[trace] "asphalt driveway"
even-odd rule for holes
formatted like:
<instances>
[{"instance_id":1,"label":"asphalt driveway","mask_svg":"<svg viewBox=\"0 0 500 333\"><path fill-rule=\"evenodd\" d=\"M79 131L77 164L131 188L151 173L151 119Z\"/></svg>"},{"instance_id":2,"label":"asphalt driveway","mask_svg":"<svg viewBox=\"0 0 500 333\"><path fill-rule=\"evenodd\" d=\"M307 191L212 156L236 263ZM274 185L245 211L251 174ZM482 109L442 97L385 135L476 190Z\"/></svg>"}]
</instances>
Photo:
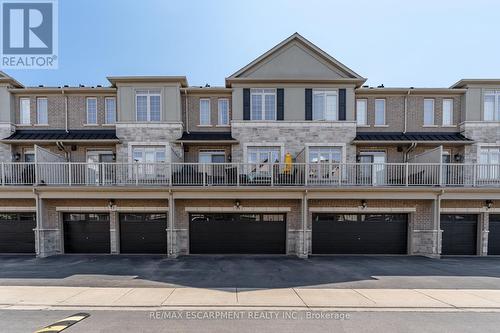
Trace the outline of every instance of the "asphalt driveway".
<instances>
[{"instance_id":1,"label":"asphalt driveway","mask_svg":"<svg viewBox=\"0 0 500 333\"><path fill-rule=\"evenodd\" d=\"M315 288L380 288L403 289L407 288L468 289L500 289L500 258L492 257L473 257L434 259L422 257L390 256L360 256L312 257L306 260L291 257L227 256L193 256L168 259L164 257L144 256L108 256L66 255L42 259L26 256L0 256L0 285L112 287L188 287L211 288L288 288L292 287Z\"/></svg>"}]
</instances>

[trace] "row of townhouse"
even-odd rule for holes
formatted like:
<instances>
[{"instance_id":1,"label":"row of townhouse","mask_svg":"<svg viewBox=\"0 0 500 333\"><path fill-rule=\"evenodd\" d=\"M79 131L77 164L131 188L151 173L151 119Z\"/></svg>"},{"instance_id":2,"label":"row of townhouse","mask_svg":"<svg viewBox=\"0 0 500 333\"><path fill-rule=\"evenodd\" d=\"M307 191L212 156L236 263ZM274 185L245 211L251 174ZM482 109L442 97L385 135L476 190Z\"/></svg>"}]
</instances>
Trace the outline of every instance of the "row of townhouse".
<instances>
[{"instance_id":1,"label":"row of townhouse","mask_svg":"<svg viewBox=\"0 0 500 333\"><path fill-rule=\"evenodd\" d=\"M184 254L285 254L303 257L313 254L399 254L432 256L449 255L499 255L500 247L500 80L462 80L448 88L396 88L363 86L365 79L296 33L226 79L225 87L190 87L185 77L171 76L141 77L109 77L110 87L26 87L3 72L0 77L0 253L34 253L41 257L65 253L159 253L175 257Z\"/></svg>"}]
</instances>

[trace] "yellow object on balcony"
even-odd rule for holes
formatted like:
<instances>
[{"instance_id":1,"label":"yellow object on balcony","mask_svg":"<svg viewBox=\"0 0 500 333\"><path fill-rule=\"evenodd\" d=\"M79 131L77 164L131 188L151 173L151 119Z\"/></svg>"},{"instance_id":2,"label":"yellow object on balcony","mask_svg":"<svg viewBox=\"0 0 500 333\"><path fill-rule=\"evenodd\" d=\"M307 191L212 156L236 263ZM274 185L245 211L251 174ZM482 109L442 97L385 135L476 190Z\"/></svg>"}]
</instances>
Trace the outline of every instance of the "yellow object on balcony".
<instances>
[{"instance_id":1,"label":"yellow object on balcony","mask_svg":"<svg viewBox=\"0 0 500 333\"><path fill-rule=\"evenodd\" d=\"M292 156L291 154L287 152L285 156L285 162L284 173L289 174L291 172L292 164Z\"/></svg>"}]
</instances>

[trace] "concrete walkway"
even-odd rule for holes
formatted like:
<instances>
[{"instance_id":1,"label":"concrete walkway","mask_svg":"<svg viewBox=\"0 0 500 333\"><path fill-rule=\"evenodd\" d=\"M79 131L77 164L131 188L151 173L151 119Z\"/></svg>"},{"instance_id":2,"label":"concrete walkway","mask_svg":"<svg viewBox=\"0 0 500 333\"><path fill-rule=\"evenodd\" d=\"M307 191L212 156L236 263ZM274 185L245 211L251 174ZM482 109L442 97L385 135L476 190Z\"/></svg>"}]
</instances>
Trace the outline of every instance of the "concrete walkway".
<instances>
[{"instance_id":1,"label":"concrete walkway","mask_svg":"<svg viewBox=\"0 0 500 333\"><path fill-rule=\"evenodd\" d=\"M60 287L0 286L0 309L9 309L107 308L112 309L137 308L148 309L223 308L286 308L309 309L317 308L334 309L389 309L393 308L404 309L434 309L455 310L466 309L500 311L500 290L414 289L325 289L297 288L269 289L246 289L234 288L214 289L192 288L107 288L85 287Z\"/></svg>"}]
</instances>

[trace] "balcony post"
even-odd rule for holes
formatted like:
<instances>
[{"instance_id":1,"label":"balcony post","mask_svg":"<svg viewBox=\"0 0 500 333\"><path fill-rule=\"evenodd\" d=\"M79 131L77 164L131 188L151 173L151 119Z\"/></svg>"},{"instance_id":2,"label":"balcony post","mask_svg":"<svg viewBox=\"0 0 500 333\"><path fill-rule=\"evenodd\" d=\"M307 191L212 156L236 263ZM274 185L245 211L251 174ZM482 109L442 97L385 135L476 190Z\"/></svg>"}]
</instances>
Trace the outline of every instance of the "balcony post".
<instances>
[{"instance_id":1,"label":"balcony post","mask_svg":"<svg viewBox=\"0 0 500 333\"><path fill-rule=\"evenodd\" d=\"M342 167L343 165L339 163L339 175L338 184L340 188L342 185Z\"/></svg>"},{"instance_id":2,"label":"balcony post","mask_svg":"<svg viewBox=\"0 0 500 333\"><path fill-rule=\"evenodd\" d=\"M39 183L39 177L38 173L39 175L38 168L38 163L35 159L34 165L35 181L35 185L38 185Z\"/></svg>"},{"instance_id":3,"label":"balcony post","mask_svg":"<svg viewBox=\"0 0 500 333\"><path fill-rule=\"evenodd\" d=\"M408 186L409 186L409 166L407 161L405 164L405 185Z\"/></svg>"},{"instance_id":4,"label":"balcony post","mask_svg":"<svg viewBox=\"0 0 500 333\"><path fill-rule=\"evenodd\" d=\"M203 183L204 188L207 184L206 173L206 163L203 163L202 166Z\"/></svg>"},{"instance_id":5,"label":"balcony post","mask_svg":"<svg viewBox=\"0 0 500 333\"><path fill-rule=\"evenodd\" d=\"M240 163L237 163L236 166L236 182L238 188L240 185Z\"/></svg>"},{"instance_id":6,"label":"balcony post","mask_svg":"<svg viewBox=\"0 0 500 333\"><path fill-rule=\"evenodd\" d=\"M3 161L1 164L1 185L4 186L5 184L5 164Z\"/></svg>"},{"instance_id":7,"label":"balcony post","mask_svg":"<svg viewBox=\"0 0 500 333\"><path fill-rule=\"evenodd\" d=\"M169 182L169 186L173 186L173 167L172 163L169 163L168 166L168 172Z\"/></svg>"},{"instance_id":8,"label":"balcony post","mask_svg":"<svg viewBox=\"0 0 500 333\"><path fill-rule=\"evenodd\" d=\"M68 185L71 186L72 186L72 171L71 162L68 162Z\"/></svg>"},{"instance_id":9,"label":"balcony post","mask_svg":"<svg viewBox=\"0 0 500 333\"><path fill-rule=\"evenodd\" d=\"M304 185L307 186L308 186L309 169L309 163L305 163L305 168L304 181Z\"/></svg>"},{"instance_id":10,"label":"balcony post","mask_svg":"<svg viewBox=\"0 0 500 333\"><path fill-rule=\"evenodd\" d=\"M134 167L135 172L134 170L135 177L135 182L137 187L139 183L138 174L138 162L135 162L133 166L134 166Z\"/></svg>"},{"instance_id":11,"label":"balcony post","mask_svg":"<svg viewBox=\"0 0 500 333\"><path fill-rule=\"evenodd\" d=\"M274 185L274 168L275 164L273 162L271 165L271 187L275 186Z\"/></svg>"},{"instance_id":12,"label":"balcony post","mask_svg":"<svg viewBox=\"0 0 500 333\"><path fill-rule=\"evenodd\" d=\"M439 165L439 186L442 187L443 185L443 164L441 160L441 163Z\"/></svg>"}]
</instances>

